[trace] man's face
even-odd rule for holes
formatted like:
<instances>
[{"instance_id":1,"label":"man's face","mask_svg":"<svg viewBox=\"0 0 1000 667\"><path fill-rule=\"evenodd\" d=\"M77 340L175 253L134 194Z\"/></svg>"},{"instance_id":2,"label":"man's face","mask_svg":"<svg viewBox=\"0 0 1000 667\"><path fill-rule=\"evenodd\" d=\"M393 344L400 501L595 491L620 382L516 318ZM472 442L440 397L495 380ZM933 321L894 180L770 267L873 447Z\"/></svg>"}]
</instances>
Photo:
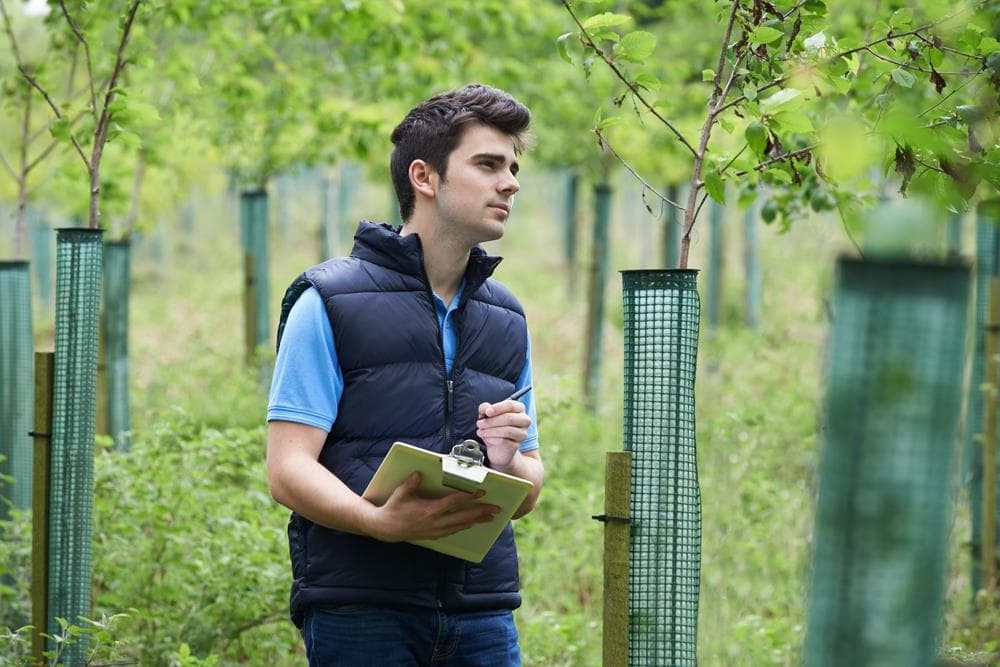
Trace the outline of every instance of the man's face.
<instances>
[{"instance_id":1,"label":"man's face","mask_svg":"<svg viewBox=\"0 0 1000 667\"><path fill-rule=\"evenodd\" d=\"M500 238L513 203L513 196L520 189L516 176L518 168L512 137L495 128L477 123L468 126L463 133L459 143L449 157L446 177L440 180L436 201L438 217L443 229L465 240L470 247L475 244Z\"/></svg>"}]
</instances>

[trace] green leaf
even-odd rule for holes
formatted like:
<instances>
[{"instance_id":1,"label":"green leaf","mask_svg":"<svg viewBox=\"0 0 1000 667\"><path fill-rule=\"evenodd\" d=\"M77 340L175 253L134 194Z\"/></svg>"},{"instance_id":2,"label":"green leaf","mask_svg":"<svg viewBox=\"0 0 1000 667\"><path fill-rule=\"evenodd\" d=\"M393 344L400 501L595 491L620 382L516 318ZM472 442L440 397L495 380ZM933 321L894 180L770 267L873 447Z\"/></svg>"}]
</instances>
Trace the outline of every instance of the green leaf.
<instances>
[{"instance_id":1,"label":"green leaf","mask_svg":"<svg viewBox=\"0 0 1000 667\"><path fill-rule=\"evenodd\" d=\"M765 99L760 101L761 110L766 113L775 113L780 109L793 110L799 107L805 102L801 97L801 91L794 88L785 88Z\"/></svg>"},{"instance_id":2,"label":"green leaf","mask_svg":"<svg viewBox=\"0 0 1000 667\"><path fill-rule=\"evenodd\" d=\"M573 62L568 50L568 40L576 35L572 32L568 32L557 38L556 43L559 55L568 63L572 64Z\"/></svg>"},{"instance_id":3,"label":"green leaf","mask_svg":"<svg viewBox=\"0 0 1000 667\"><path fill-rule=\"evenodd\" d=\"M56 140L63 141L69 141L71 134L71 128L69 120L64 115L64 117L52 120L48 126L49 131Z\"/></svg>"},{"instance_id":4,"label":"green leaf","mask_svg":"<svg viewBox=\"0 0 1000 667\"><path fill-rule=\"evenodd\" d=\"M989 54L985 59L986 67L992 70L996 73L1000 73L1000 49Z\"/></svg>"},{"instance_id":5,"label":"green leaf","mask_svg":"<svg viewBox=\"0 0 1000 667\"><path fill-rule=\"evenodd\" d=\"M750 148L759 158L763 158L767 137L767 130L760 122L754 121L748 125L744 133L745 138Z\"/></svg>"},{"instance_id":6,"label":"green leaf","mask_svg":"<svg viewBox=\"0 0 1000 667\"><path fill-rule=\"evenodd\" d=\"M609 127L620 124L625 121L622 117L618 116L613 116L601 119L596 125L597 130L603 130Z\"/></svg>"},{"instance_id":7,"label":"green leaf","mask_svg":"<svg viewBox=\"0 0 1000 667\"><path fill-rule=\"evenodd\" d=\"M639 72L635 77L633 81L635 86L652 92L657 90L663 85L659 78L648 72Z\"/></svg>"},{"instance_id":8,"label":"green leaf","mask_svg":"<svg viewBox=\"0 0 1000 667\"><path fill-rule=\"evenodd\" d=\"M891 75L894 82L903 87L907 88L911 88L914 84L916 80L913 74L901 68L892 69Z\"/></svg>"},{"instance_id":9,"label":"green leaf","mask_svg":"<svg viewBox=\"0 0 1000 667\"><path fill-rule=\"evenodd\" d=\"M792 111L783 111L773 115L772 119L784 130L792 132L805 133L814 132L814 127L810 119L804 111L798 110Z\"/></svg>"},{"instance_id":10,"label":"green leaf","mask_svg":"<svg viewBox=\"0 0 1000 667\"><path fill-rule=\"evenodd\" d=\"M993 37L985 36L979 43L977 49L979 54L988 54L1000 50L1000 41Z\"/></svg>"},{"instance_id":11,"label":"green leaf","mask_svg":"<svg viewBox=\"0 0 1000 667\"><path fill-rule=\"evenodd\" d=\"M821 16L827 14L827 8L826 3L821 0L806 0L802 7L806 11L813 14Z\"/></svg>"},{"instance_id":12,"label":"green leaf","mask_svg":"<svg viewBox=\"0 0 1000 667\"><path fill-rule=\"evenodd\" d=\"M725 183L723 178L713 170L705 175L704 180L705 187L707 192L712 199L721 204L725 204Z\"/></svg>"},{"instance_id":13,"label":"green leaf","mask_svg":"<svg viewBox=\"0 0 1000 667\"><path fill-rule=\"evenodd\" d=\"M766 173L771 179L787 185L792 185L792 176L779 167L776 168L768 169Z\"/></svg>"},{"instance_id":14,"label":"green leaf","mask_svg":"<svg viewBox=\"0 0 1000 667\"><path fill-rule=\"evenodd\" d=\"M590 34L590 39L596 43L603 41L610 41L616 43L620 40L620 36L618 33L611 30L603 30L591 33Z\"/></svg>"},{"instance_id":15,"label":"green leaf","mask_svg":"<svg viewBox=\"0 0 1000 667\"><path fill-rule=\"evenodd\" d=\"M901 28L907 28L911 25L913 17L913 12L911 8L901 8L893 13L888 24L894 29Z\"/></svg>"},{"instance_id":16,"label":"green leaf","mask_svg":"<svg viewBox=\"0 0 1000 667\"><path fill-rule=\"evenodd\" d=\"M742 91L743 96L748 100L753 100L757 99L758 92L756 87L749 83L743 86Z\"/></svg>"},{"instance_id":17,"label":"green leaf","mask_svg":"<svg viewBox=\"0 0 1000 667\"><path fill-rule=\"evenodd\" d=\"M956 111L965 123L970 124L976 123L984 119L985 115L983 109L974 105L961 105L956 107Z\"/></svg>"},{"instance_id":18,"label":"green leaf","mask_svg":"<svg viewBox=\"0 0 1000 667\"><path fill-rule=\"evenodd\" d=\"M766 26L759 26L750 35L750 42L755 45L765 44L769 44L783 37L784 33L780 30Z\"/></svg>"},{"instance_id":19,"label":"green leaf","mask_svg":"<svg viewBox=\"0 0 1000 667\"><path fill-rule=\"evenodd\" d=\"M656 37L651 33L644 31L635 31L627 34L622 37L621 42L614 48L614 55L621 59L636 62L642 62L652 54L656 45Z\"/></svg>"},{"instance_id":20,"label":"green leaf","mask_svg":"<svg viewBox=\"0 0 1000 667\"><path fill-rule=\"evenodd\" d=\"M584 29L588 31L603 30L612 27L623 25L631 21L631 16L606 12L590 17L583 22Z\"/></svg>"},{"instance_id":21,"label":"green leaf","mask_svg":"<svg viewBox=\"0 0 1000 667\"><path fill-rule=\"evenodd\" d=\"M702 81L709 82L713 81L715 76L714 70L710 69L704 69L702 72Z\"/></svg>"}]
</instances>

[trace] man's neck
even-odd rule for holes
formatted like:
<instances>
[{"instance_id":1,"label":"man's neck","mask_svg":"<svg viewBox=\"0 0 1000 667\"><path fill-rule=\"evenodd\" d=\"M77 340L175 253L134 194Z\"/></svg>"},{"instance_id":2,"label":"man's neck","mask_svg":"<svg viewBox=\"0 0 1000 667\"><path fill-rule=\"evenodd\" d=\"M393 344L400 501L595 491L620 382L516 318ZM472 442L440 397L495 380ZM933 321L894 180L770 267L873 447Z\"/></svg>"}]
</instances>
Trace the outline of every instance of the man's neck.
<instances>
[{"instance_id":1,"label":"man's neck","mask_svg":"<svg viewBox=\"0 0 1000 667\"><path fill-rule=\"evenodd\" d=\"M436 234L437 227L429 225L422 225L416 220L410 220L400 231L401 236L416 233L420 235L424 265L431 288L448 306L457 292L465 273L468 263L471 249L442 234Z\"/></svg>"}]
</instances>

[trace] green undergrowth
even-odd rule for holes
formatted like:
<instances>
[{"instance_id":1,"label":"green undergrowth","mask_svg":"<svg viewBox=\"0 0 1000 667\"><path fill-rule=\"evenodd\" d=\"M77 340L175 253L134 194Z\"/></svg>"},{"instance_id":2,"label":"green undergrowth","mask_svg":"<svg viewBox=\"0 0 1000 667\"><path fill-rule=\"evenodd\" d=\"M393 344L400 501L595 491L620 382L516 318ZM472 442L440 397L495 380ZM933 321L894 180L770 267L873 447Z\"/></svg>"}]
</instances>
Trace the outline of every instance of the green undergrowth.
<instances>
[{"instance_id":1,"label":"green undergrowth","mask_svg":"<svg viewBox=\"0 0 1000 667\"><path fill-rule=\"evenodd\" d=\"M246 363L242 339L242 278L233 229L217 221L201 230L199 244L168 238L167 260L160 264L138 247L134 265L131 349L133 447L128 453L114 452L105 438L98 439L95 479L93 619L115 618L107 631L121 659L144 665L303 665L302 643L287 616L290 577L285 530L288 512L268 497L265 466L267 369L274 353L265 347L253 364ZM696 390L698 459L702 498L702 580L699 607L699 663L705 665L798 665L802 659L823 388L823 358L837 231L822 221L805 221L783 236L762 229L763 305L759 330L743 326L739 246L732 247L725 271L726 306L717 330L702 322ZM603 581L603 528L590 516L603 512L605 452L622 450L622 320L619 276L610 272L597 408L587 411L582 397L586 264L581 258L571 297L560 251L558 226L527 206L496 252L507 257L497 276L522 297L531 329L539 428L547 481L537 509L516 523L524 603L516 615L527 667L589 667L601 664ZM953 529L952 560L942 655L971 664L994 651L1000 620L994 612L971 614L966 539L968 527L960 499ZM15 514L14 521L0 522L0 627L8 627L12 654L0 658L16 665L28 610L29 516ZM271 298L274 321L283 288L317 256L307 229L285 240L273 239ZM642 242L619 232L614 236L615 269L638 267ZM699 243L691 265L698 266L707 242ZM589 257L585 241L578 257Z\"/></svg>"}]
</instances>

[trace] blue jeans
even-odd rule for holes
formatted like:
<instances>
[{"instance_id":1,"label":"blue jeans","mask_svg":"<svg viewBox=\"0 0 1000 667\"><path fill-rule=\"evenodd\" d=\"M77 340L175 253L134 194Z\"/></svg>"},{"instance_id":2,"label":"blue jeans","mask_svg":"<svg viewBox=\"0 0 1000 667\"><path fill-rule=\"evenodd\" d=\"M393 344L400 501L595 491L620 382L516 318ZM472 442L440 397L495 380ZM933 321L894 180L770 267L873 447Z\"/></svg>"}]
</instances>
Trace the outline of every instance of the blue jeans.
<instances>
[{"instance_id":1,"label":"blue jeans","mask_svg":"<svg viewBox=\"0 0 1000 667\"><path fill-rule=\"evenodd\" d=\"M302 631L310 667L432 666L437 667L519 667L521 663L517 632L511 611L448 613L435 609L393 609L350 605L336 608L310 608L306 615Z\"/></svg>"}]
</instances>

